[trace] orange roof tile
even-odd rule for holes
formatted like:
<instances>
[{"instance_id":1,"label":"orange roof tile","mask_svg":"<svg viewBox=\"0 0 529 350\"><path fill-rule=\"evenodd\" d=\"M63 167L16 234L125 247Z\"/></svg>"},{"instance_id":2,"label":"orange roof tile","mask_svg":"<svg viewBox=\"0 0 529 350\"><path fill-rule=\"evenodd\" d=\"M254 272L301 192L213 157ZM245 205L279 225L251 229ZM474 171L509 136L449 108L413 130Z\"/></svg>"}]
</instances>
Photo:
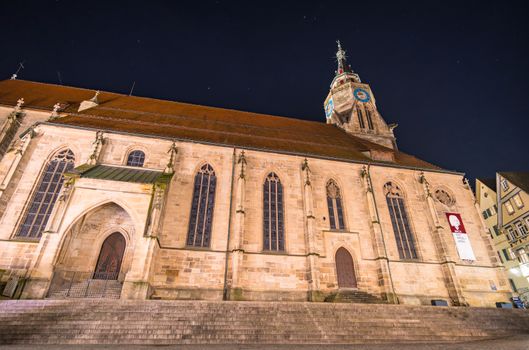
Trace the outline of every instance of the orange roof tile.
<instances>
[{"instance_id":1,"label":"orange roof tile","mask_svg":"<svg viewBox=\"0 0 529 350\"><path fill-rule=\"evenodd\" d=\"M0 104L15 105L20 96L25 99L24 108L51 110L58 101L65 105L63 112L66 116L49 122L55 124L148 135L241 147L352 161L368 162L372 161L364 152L371 150L394 152L395 163L386 163L409 167L437 170L441 168L404 153L387 148L348 134L334 125L283 117L211 107L104 92L98 96L99 106L82 111L77 112L80 103L93 97L95 91L85 89L18 80L0 80Z\"/></svg>"}]
</instances>

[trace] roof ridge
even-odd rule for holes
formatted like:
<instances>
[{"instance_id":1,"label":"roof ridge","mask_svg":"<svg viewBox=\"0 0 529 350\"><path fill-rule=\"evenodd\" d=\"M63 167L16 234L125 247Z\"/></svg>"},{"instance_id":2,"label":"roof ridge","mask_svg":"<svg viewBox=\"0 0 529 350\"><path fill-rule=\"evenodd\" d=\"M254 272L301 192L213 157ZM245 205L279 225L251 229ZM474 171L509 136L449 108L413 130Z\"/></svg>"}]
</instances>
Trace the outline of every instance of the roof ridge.
<instances>
[{"instance_id":1,"label":"roof ridge","mask_svg":"<svg viewBox=\"0 0 529 350\"><path fill-rule=\"evenodd\" d=\"M143 99L158 101L168 103L173 103L190 106L191 107L197 107L214 109L222 111L229 111L253 115L257 115L261 117L270 117L291 120L293 119L300 122L312 124L326 124L322 122L300 119L296 117L288 116L282 116L258 112L254 112L234 109L232 108L219 107L206 105L202 105L188 102L182 102L178 101L145 96L132 96L121 93L102 90L92 89L73 86L41 82L21 79L17 79L13 81L20 81L28 83L43 85L50 85L62 88L75 89L90 91L100 91L100 97L103 94L112 94L121 96L126 98ZM100 102L100 106L104 106L105 101ZM10 79L6 79L1 82L11 81Z\"/></svg>"},{"instance_id":2,"label":"roof ridge","mask_svg":"<svg viewBox=\"0 0 529 350\"><path fill-rule=\"evenodd\" d=\"M226 145L266 151L285 152L291 154L317 156L327 159L368 162L375 161L365 151L391 152L395 154L394 160L385 164L425 170L445 170L437 166L411 155L376 144L323 121L309 121L288 117L180 102L149 97L133 96L104 91L99 98L100 105L80 113L77 110L78 103L92 96L93 91L85 88L22 80L0 81L0 98L13 105L20 96L27 97L27 106L43 109L49 108L58 101L66 101L69 105L64 112L65 116L45 124L122 132L142 135L167 137L180 140L204 142L217 145Z\"/></svg>"}]
</instances>

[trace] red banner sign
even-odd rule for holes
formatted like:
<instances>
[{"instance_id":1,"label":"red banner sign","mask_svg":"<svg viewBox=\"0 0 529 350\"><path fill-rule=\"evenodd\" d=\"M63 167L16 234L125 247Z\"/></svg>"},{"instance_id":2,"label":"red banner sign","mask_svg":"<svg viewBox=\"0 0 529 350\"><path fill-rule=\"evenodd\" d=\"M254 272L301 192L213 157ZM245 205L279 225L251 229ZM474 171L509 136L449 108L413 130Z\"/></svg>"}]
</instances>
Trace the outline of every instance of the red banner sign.
<instances>
[{"instance_id":1,"label":"red banner sign","mask_svg":"<svg viewBox=\"0 0 529 350\"><path fill-rule=\"evenodd\" d=\"M447 220L449 224L456 246L459 255L462 260L474 261L476 260L474 255L468 235L464 226L463 221L459 213L446 213Z\"/></svg>"},{"instance_id":2,"label":"red banner sign","mask_svg":"<svg viewBox=\"0 0 529 350\"><path fill-rule=\"evenodd\" d=\"M452 233L466 233L465 226L464 228L463 221L460 214L458 213L446 213L446 214L450 227Z\"/></svg>"}]
</instances>

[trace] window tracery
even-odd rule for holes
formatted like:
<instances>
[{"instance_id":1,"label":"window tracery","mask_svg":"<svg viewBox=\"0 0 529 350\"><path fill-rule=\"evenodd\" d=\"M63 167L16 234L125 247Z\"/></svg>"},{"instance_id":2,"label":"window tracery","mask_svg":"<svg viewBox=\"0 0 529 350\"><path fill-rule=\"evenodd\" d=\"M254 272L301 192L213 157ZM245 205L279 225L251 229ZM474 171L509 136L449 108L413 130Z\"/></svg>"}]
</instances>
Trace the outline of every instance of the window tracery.
<instances>
[{"instance_id":1,"label":"window tracery","mask_svg":"<svg viewBox=\"0 0 529 350\"><path fill-rule=\"evenodd\" d=\"M329 213L330 228L333 229L343 230L345 229L342 204L340 190L335 181L333 180L329 180L326 187L327 197L327 201Z\"/></svg>"},{"instance_id":2,"label":"window tracery","mask_svg":"<svg viewBox=\"0 0 529 350\"><path fill-rule=\"evenodd\" d=\"M434 194L436 199L441 203L449 207L453 206L455 203L455 201L451 195L446 191L442 189L437 189Z\"/></svg>"},{"instance_id":3,"label":"window tracery","mask_svg":"<svg viewBox=\"0 0 529 350\"><path fill-rule=\"evenodd\" d=\"M59 152L46 164L35 191L32 196L30 203L17 233L17 237L40 238L55 204L56 200L64 181L63 173L70 171L74 168L75 157L73 153L69 148Z\"/></svg>"},{"instance_id":4,"label":"window tracery","mask_svg":"<svg viewBox=\"0 0 529 350\"><path fill-rule=\"evenodd\" d=\"M284 223L283 200L283 192L282 185L278 176L272 171L267 177L263 185L263 232L264 236L263 245L263 250L270 251L284 251Z\"/></svg>"},{"instance_id":5,"label":"window tracery","mask_svg":"<svg viewBox=\"0 0 529 350\"><path fill-rule=\"evenodd\" d=\"M408 216L405 206L403 195L403 193L397 185L391 182L389 182L384 185L384 190L395 237L400 259L418 259L415 243L415 240L411 230L410 222Z\"/></svg>"},{"instance_id":6,"label":"window tracery","mask_svg":"<svg viewBox=\"0 0 529 350\"><path fill-rule=\"evenodd\" d=\"M195 177L190 218L187 241L187 246L204 247L209 247L210 243L212 227L212 221L214 206L216 183L216 177L214 171L210 164L205 164L200 168Z\"/></svg>"},{"instance_id":7,"label":"window tracery","mask_svg":"<svg viewBox=\"0 0 529 350\"><path fill-rule=\"evenodd\" d=\"M143 151L139 150L133 150L133 151L129 153L127 160L127 166L143 167L145 158L145 154Z\"/></svg>"}]
</instances>

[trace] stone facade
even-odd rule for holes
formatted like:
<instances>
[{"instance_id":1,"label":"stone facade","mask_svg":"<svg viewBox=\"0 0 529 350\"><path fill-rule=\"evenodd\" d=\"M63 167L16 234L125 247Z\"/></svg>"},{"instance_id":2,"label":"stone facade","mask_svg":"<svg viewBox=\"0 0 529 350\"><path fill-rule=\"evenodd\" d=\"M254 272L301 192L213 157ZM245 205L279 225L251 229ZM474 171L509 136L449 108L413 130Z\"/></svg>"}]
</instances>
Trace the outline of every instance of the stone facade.
<instances>
[{"instance_id":1,"label":"stone facade","mask_svg":"<svg viewBox=\"0 0 529 350\"><path fill-rule=\"evenodd\" d=\"M352 254L359 289L371 294L398 299L401 303L426 304L432 299L446 299L459 304L490 306L495 302L508 300L510 292L491 247L489 238L474 204L472 193L458 174L307 158L310 169L310 186L302 169L305 157L250 150L244 150L245 164L244 177L239 176L242 166L236 161L242 153L240 149L176 141L178 153L174 161L174 174L164 195L164 203L159 232L146 233L154 185L83 178L75 179L67 199L57 205L40 240L21 242L15 235L21 216L46 161L58 150L68 147L74 152L77 166L86 161L92 152L95 132L41 123L37 128L26 153L8 187L13 189L9 202L2 207L1 229L2 237L2 268L28 278L22 297L41 298L45 296L54 272L65 270L84 272L93 272L103 239L114 231L124 233L127 244L120 276L124 283L122 298L147 298L222 299L226 287L228 298L243 300L321 300L338 289L334 257L338 248L343 247ZM192 195L194 175L203 163L212 165L218 177L210 247L206 249L185 247ZM143 149L146 155L145 168L164 170L169 158L170 140L109 133L104 134L104 145L99 155L99 163L121 165L130 149ZM263 251L263 216L262 183L271 170L279 176L284 187L286 250L281 253ZM405 262L399 258L383 188L388 181L397 182L405 194L405 201L416 240L419 259ZM444 211L456 211L463 217L477 261L466 262L459 259L446 220L442 217ZM325 183L331 178L341 187L346 231L329 230ZM455 204L449 208L437 201L431 209L427 190L421 180L427 180L431 189L442 187L452 194ZM1 162L2 170L10 166L9 153ZM498 290L491 290L491 281Z\"/></svg>"}]
</instances>

